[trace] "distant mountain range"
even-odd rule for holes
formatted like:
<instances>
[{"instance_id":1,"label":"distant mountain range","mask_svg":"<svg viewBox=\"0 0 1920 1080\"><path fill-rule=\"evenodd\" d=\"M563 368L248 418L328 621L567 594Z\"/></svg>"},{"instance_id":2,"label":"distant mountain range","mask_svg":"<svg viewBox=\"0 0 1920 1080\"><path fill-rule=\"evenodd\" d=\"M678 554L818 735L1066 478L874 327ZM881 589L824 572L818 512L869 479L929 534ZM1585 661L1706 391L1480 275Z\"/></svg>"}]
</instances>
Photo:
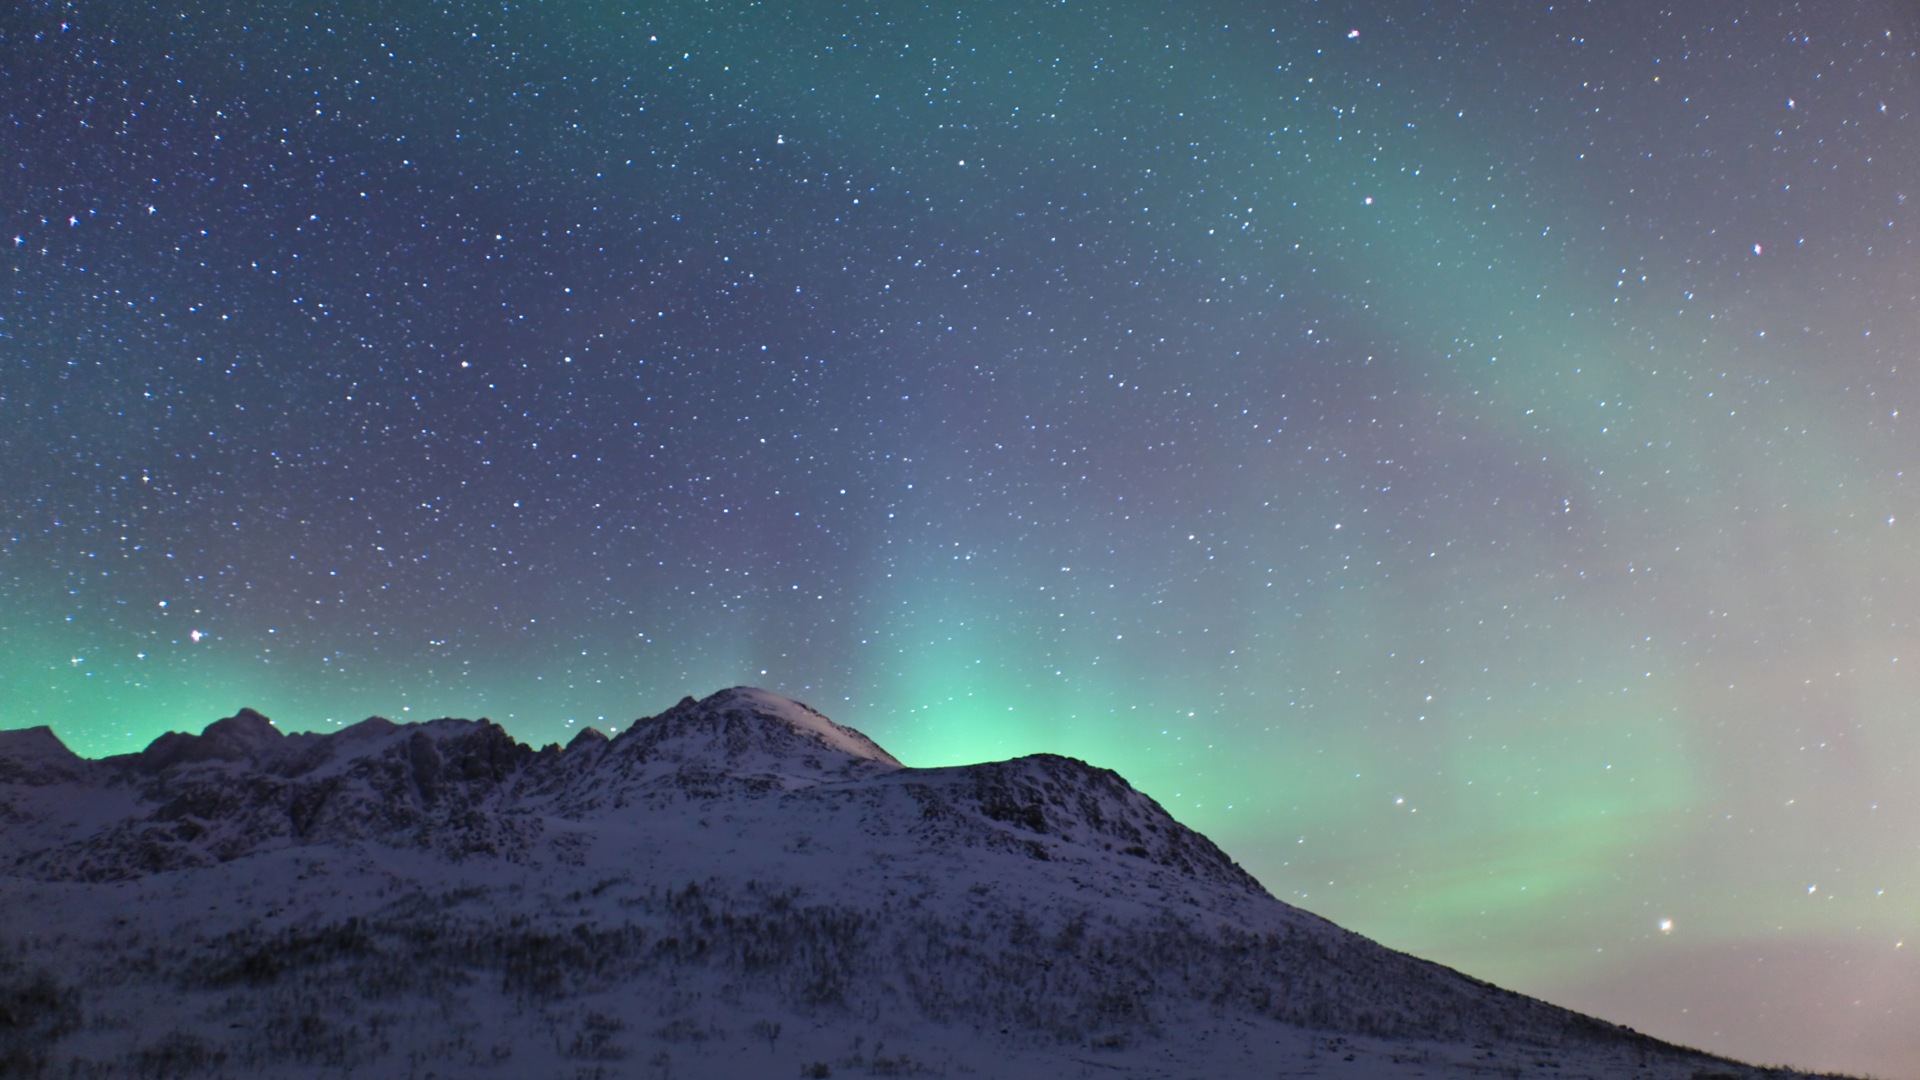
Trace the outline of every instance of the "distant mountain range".
<instances>
[{"instance_id":1,"label":"distant mountain range","mask_svg":"<svg viewBox=\"0 0 1920 1080\"><path fill-rule=\"evenodd\" d=\"M637 722L613 739L588 729L566 746L532 750L484 719L403 725L375 718L331 734L284 734L251 710L117 758L82 760L43 727L0 734L0 1077L863 1077L1538 1077L1704 1080L1800 1075L1721 1060L1537 1001L1383 947L1275 899L1220 850L1112 772L1052 754L951 768L909 769L861 734L777 694L738 687Z\"/></svg>"}]
</instances>

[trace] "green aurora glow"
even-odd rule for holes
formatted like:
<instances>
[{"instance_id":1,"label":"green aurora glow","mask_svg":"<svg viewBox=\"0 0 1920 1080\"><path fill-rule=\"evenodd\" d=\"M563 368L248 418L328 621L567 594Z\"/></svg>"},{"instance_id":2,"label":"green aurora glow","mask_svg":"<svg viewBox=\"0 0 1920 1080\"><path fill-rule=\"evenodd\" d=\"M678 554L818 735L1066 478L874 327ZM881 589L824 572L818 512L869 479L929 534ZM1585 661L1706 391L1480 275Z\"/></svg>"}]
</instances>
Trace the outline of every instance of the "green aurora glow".
<instances>
[{"instance_id":1,"label":"green aurora glow","mask_svg":"<svg viewBox=\"0 0 1920 1080\"><path fill-rule=\"evenodd\" d=\"M483 714L540 744L742 682L801 698L918 766L1063 752L1114 769L1225 847L1276 894L1389 944L1663 1036L1751 1058L1915 1078L1920 744L1920 545L1912 463L1920 258L1902 184L1920 168L1912 12L1874 3L1820 17L1553 7L1509 18L1429 5L1256 5L784 10L729 4L424 15L408 24L90 9L9 16L4 44L28 88L0 145L21 176L0 316L0 727L48 724L82 754L118 754L252 705L289 728Z\"/></svg>"}]
</instances>

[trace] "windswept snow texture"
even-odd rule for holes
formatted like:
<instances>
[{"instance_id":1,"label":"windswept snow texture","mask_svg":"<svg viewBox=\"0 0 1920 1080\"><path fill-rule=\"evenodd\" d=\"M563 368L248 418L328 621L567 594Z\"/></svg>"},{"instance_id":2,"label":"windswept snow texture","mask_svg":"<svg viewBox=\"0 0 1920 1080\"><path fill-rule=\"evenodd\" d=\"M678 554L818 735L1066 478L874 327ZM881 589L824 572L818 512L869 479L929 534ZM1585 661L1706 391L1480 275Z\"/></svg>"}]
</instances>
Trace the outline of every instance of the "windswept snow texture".
<instances>
[{"instance_id":1,"label":"windswept snow texture","mask_svg":"<svg viewBox=\"0 0 1920 1080\"><path fill-rule=\"evenodd\" d=\"M862 735L777 694L740 687L676 706L609 739L594 731L535 752L485 720L398 725L376 717L332 735L284 735L251 710L104 762L76 758L46 728L0 733L0 1076L680 1077L967 1076L990 1077L1747 1077L1769 1074L1660 1043L1383 948L1271 897L1227 856L1111 772L1051 754L961 768L908 769Z\"/></svg>"}]
</instances>

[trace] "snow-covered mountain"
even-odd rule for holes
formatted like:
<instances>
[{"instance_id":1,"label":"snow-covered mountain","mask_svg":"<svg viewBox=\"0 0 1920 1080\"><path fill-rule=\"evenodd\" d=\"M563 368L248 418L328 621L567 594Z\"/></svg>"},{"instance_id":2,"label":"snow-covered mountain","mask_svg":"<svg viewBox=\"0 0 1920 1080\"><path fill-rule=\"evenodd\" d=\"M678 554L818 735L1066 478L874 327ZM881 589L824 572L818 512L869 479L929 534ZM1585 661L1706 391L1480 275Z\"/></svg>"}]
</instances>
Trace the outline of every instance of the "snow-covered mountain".
<instances>
[{"instance_id":1,"label":"snow-covered mountain","mask_svg":"<svg viewBox=\"0 0 1920 1080\"><path fill-rule=\"evenodd\" d=\"M1633 1077L1654 1080L1783 1076L1676 1048L1384 948L1273 898L1219 849L1109 771L1051 754L955 768L909 769L861 734L777 694L739 687L678 705L609 739L594 730L536 752L485 720L399 725L377 717L332 734L283 734L251 710L118 758L81 760L45 728L0 733L0 1076L714 1077L937 1076L1020 1077Z\"/></svg>"}]
</instances>

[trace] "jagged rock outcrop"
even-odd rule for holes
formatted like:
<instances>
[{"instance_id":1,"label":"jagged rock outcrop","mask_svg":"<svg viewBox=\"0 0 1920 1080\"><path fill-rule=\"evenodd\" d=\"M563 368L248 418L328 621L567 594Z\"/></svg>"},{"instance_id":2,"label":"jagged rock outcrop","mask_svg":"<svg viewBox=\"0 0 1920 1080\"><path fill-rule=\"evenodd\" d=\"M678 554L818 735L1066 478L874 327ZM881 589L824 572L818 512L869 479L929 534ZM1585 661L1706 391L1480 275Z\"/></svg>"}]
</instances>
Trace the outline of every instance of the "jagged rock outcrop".
<instances>
[{"instance_id":1,"label":"jagged rock outcrop","mask_svg":"<svg viewBox=\"0 0 1920 1080\"><path fill-rule=\"evenodd\" d=\"M51 843L34 843L35 830L22 827L9 840L14 872L51 880L108 881L219 863L282 846L373 840L395 845L428 847L449 855L522 853L539 823L507 806L510 787L537 755L488 721L442 720L405 728L377 716L338 733L284 735L259 713L246 708L196 734L168 733L140 752L74 767L46 749L44 738L31 743L26 754L0 743L0 774L66 775L60 782L95 791L96 797L43 806L39 815L15 808L20 827L39 821ZM127 802L128 811L85 830L78 822L101 802Z\"/></svg>"}]
</instances>

